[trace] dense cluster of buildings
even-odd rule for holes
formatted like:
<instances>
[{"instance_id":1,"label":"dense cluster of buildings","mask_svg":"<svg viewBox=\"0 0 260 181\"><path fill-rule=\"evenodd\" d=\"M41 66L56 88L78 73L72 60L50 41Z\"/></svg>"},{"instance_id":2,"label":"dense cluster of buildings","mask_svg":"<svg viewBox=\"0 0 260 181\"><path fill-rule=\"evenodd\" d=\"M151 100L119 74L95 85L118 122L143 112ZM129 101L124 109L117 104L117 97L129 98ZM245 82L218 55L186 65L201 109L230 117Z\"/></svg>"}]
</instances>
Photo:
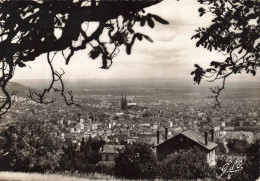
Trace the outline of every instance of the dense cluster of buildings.
<instances>
[{"instance_id":1,"label":"dense cluster of buildings","mask_svg":"<svg viewBox=\"0 0 260 181\"><path fill-rule=\"evenodd\" d=\"M103 140L110 144L119 144L123 142L133 143L131 142L142 141L151 144L160 149L166 146L171 142L180 142L181 140L189 145L191 142L199 145L208 152L208 159L210 163L215 154L214 148L217 146L212 140L206 141L201 134L213 129L215 138L224 141L228 139L245 139L250 143L259 138L260 124L259 116L260 112L259 107L255 106L247 107L242 104L246 102L233 103L224 101L223 108L219 112L210 108L207 102L199 104L197 100L190 101L176 102L170 105L168 100L166 107L165 101L158 100L157 104L151 105L147 103L139 102L137 98L135 103L133 97L129 101L127 95L118 96L113 101L109 101L110 95L106 100L102 94L99 100L97 95L94 100L92 98L88 100L81 99L80 101L83 106L79 107L69 107L63 103L58 102L51 105L46 105L36 104L32 102L27 98L15 97L14 107L3 119L11 121L15 118L19 120L24 119L32 119L36 121L43 121L52 136L61 138L65 142L70 143L72 142L80 148L80 144L83 137L86 141L89 137ZM229 105L233 105L232 109ZM167 148L166 150L172 150Z\"/></svg>"}]
</instances>

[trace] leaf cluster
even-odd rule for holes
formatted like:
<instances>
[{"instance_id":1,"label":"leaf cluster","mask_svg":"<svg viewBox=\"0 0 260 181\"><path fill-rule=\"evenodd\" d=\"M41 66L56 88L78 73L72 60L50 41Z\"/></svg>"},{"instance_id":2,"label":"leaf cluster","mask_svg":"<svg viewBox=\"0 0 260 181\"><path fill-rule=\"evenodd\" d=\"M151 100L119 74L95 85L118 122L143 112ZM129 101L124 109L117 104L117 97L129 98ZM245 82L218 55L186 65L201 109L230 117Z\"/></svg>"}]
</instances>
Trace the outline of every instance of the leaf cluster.
<instances>
[{"instance_id":1,"label":"leaf cluster","mask_svg":"<svg viewBox=\"0 0 260 181\"><path fill-rule=\"evenodd\" d=\"M196 47L202 47L210 51L217 51L223 54L225 58L221 61L212 60L208 68L204 69L195 64L196 69L190 74L194 75L194 82L198 84L201 82L202 78L205 78L212 82L216 80L223 80L223 85L217 89L219 91L213 91L214 96L209 96L216 99L218 106L216 107L220 107L218 100L219 92L225 88L225 81L227 77L233 74L240 74L244 71L246 73L251 73L254 77L257 72L257 68L260 64L259 56L260 48L260 20L259 16L260 12L260 2L256 0L197 0L204 6L199 9L200 17L207 13L213 14L212 24L208 27L200 27L196 30L196 34L190 39L197 39Z\"/></svg>"}]
</instances>

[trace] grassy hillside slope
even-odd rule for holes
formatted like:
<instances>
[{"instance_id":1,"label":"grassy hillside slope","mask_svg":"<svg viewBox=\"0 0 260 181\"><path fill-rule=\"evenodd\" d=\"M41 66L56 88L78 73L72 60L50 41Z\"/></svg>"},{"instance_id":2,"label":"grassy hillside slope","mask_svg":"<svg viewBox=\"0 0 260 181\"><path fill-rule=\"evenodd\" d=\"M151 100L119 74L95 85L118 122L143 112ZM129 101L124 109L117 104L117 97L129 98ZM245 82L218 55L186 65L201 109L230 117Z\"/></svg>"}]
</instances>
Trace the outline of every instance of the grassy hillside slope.
<instances>
[{"instance_id":1,"label":"grassy hillside slope","mask_svg":"<svg viewBox=\"0 0 260 181\"><path fill-rule=\"evenodd\" d=\"M48 174L30 173L12 172L0 172L0 181L81 181L100 180L118 180L113 177L108 175L95 174L83 175L78 175L80 174L70 176L66 175L58 174Z\"/></svg>"}]
</instances>

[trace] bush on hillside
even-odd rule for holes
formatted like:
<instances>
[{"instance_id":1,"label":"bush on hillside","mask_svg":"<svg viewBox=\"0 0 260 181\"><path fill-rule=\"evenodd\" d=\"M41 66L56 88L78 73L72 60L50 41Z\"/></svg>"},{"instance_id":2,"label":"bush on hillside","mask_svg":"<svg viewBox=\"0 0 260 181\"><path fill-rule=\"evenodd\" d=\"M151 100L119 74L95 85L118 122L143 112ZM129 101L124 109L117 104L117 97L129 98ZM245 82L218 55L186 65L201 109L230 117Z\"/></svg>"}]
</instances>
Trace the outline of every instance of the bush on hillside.
<instances>
[{"instance_id":1,"label":"bush on hillside","mask_svg":"<svg viewBox=\"0 0 260 181\"><path fill-rule=\"evenodd\" d=\"M155 179L157 174L157 160L155 155L153 151L149 145L144 143L136 143L132 145L126 145L125 149L119 151L119 155L116 157L115 162L115 175L119 177L123 177L127 179Z\"/></svg>"},{"instance_id":2,"label":"bush on hillside","mask_svg":"<svg viewBox=\"0 0 260 181\"><path fill-rule=\"evenodd\" d=\"M158 175L160 178L167 179L191 179L204 178L208 178L214 176L213 168L210 168L207 162L206 163L206 158L205 154L198 149L191 149L184 151L180 152L176 152L167 156L163 161L159 163L159 168Z\"/></svg>"},{"instance_id":3,"label":"bush on hillside","mask_svg":"<svg viewBox=\"0 0 260 181\"><path fill-rule=\"evenodd\" d=\"M115 164L115 162L113 161L101 161L97 163L96 166L96 170L98 173L109 174L109 175L113 175Z\"/></svg>"}]
</instances>

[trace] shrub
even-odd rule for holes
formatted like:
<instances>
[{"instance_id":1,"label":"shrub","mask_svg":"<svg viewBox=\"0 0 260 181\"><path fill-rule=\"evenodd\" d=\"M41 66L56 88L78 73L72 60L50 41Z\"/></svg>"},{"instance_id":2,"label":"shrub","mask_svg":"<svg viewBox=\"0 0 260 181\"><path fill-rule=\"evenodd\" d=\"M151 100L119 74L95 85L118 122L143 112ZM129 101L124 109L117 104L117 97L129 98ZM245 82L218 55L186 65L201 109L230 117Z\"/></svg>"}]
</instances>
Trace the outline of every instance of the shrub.
<instances>
[{"instance_id":1,"label":"shrub","mask_svg":"<svg viewBox=\"0 0 260 181\"><path fill-rule=\"evenodd\" d=\"M56 171L59 167L59 161L62 154L61 143L58 138L53 138L47 130L46 132L45 126L43 122L36 122L32 120L27 120L23 123L19 124L10 127L3 131L2 136L3 134L4 142L0 149L3 153L0 157L0 170L14 171L33 172L52 172Z\"/></svg>"},{"instance_id":2,"label":"shrub","mask_svg":"<svg viewBox=\"0 0 260 181\"><path fill-rule=\"evenodd\" d=\"M96 166L96 171L100 173L108 174L112 175L114 171L115 163L114 161L101 161L97 163Z\"/></svg>"},{"instance_id":3,"label":"shrub","mask_svg":"<svg viewBox=\"0 0 260 181\"><path fill-rule=\"evenodd\" d=\"M121 177L123 177L129 179L155 179L157 174L157 161L156 157L151 148L152 147L147 144L143 143L135 143L137 144L130 145L126 145L125 149L119 151L119 155L116 157L115 162L115 172L116 176Z\"/></svg>"},{"instance_id":4,"label":"shrub","mask_svg":"<svg viewBox=\"0 0 260 181\"><path fill-rule=\"evenodd\" d=\"M159 171L158 176L164 179L191 179L204 178L213 176L213 169L209 167L208 162L207 164L205 154L198 149L193 149L189 150L180 152L176 152L167 156L163 161L159 163Z\"/></svg>"}]
</instances>

